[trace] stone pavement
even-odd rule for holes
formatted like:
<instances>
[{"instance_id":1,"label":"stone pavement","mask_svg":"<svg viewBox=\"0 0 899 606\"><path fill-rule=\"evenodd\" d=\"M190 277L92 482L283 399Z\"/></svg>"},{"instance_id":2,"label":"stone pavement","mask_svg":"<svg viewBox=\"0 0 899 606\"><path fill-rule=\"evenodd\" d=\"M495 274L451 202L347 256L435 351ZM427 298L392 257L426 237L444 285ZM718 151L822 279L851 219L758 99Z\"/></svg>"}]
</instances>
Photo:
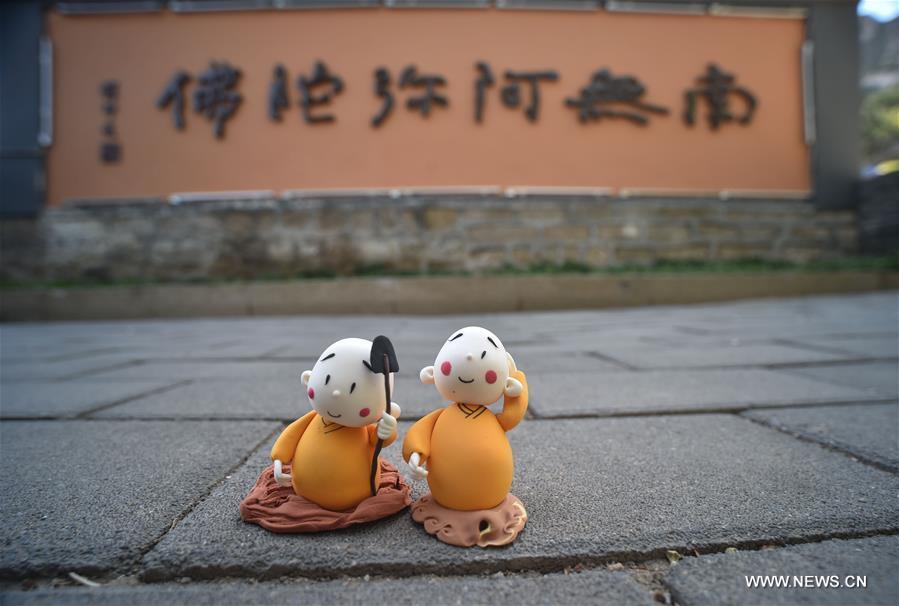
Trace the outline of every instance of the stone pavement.
<instances>
[{"instance_id":1,"label":"stone pavement","mask_svg":"<svg viewBox=\"0 0 899 606\"><path fill-rule=\"evenodd\" d=\"M899 297L894 293L696 306L449 317L309 317L9 325L0 326L0 452L2 456L0 604L103 603L357 603L738 604L771 603L896 604L899 561ZM401 433L415 419L440 405L436 391L416 379L452 330L476 322L496 331L527 375L533 398L529 418L509 435L517 459L513 491L528 507L530 523L515 545L493 550L463 550L439 544L403 513L377 524L316 536L274 535L238 519L237 504L267 462L268 449L282 427L308 409L298 378L327 344L343 336L391 335L402 365L395 396L404 409ZM746 587L747 574L822 577L866 577L866 588ZM78 587L70 571L102 584L99 588ZM384 453L396 463L398 446Z\"/></svg>"}]
</instances>

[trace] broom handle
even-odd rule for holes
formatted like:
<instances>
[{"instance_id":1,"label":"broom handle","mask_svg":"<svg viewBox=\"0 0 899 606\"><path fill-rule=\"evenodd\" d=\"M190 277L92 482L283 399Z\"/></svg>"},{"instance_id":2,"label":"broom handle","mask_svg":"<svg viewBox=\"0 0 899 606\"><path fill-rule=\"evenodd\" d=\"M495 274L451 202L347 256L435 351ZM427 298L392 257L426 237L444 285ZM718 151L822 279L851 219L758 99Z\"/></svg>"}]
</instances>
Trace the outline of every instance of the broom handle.
<instances>
[{"instance_id":1,"label":"broom handle","mask_svg":"<svg viewBox=\"0 0 899 606\"><path fill-rule=\"evenodd\" d=\"M383 440L379 438L376 443L373 456L370 477L370 488L372 496L377 495L377 488L375 484L378 467L378 458L383 446ZM390 414L392 409L391 404L391 397L389 381L390 367L388 354L385 353L383 365L385 370L384 378L384 383L387 405L386 414Z\"/></svg>"}]
</instances>

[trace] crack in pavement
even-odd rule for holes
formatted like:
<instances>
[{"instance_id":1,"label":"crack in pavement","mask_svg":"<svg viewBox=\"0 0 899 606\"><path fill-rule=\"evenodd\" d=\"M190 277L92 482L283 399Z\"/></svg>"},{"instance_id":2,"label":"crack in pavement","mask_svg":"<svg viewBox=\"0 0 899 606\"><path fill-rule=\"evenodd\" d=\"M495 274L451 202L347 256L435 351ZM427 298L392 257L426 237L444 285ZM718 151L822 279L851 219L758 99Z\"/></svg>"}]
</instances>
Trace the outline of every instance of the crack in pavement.
<instances>
[{"instance_id":1,"label":"crack in pavement","mask_svg":"<svg viewBox=\"0 0 899 606\"><path fill-rule=\"evenodd\" d=\"M759 425L779 432L804 442L817 445L825 449L842 455L861 463L895 475L899 475L899 466L884 463L841 447L835 444L826 442L819 439L815 438L813 434L808 434L783 427L769 421L762 419L754 418L750 416L740 415L741 417ZM896 399L884 403L897 403Z\"/></svg>"}]
</instances>

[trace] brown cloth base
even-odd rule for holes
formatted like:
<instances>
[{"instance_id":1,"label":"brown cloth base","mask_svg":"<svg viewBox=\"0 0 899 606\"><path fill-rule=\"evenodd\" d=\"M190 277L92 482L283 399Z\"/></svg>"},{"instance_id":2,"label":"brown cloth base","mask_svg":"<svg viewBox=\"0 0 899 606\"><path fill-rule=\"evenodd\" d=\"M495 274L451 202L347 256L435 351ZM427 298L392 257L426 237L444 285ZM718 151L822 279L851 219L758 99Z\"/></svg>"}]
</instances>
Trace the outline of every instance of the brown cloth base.
<instances>
[{"instance_id":1,"label":"brown cloth base","mask_svg":"<svg viewBox=\"0 0 899 606\"><path fill-rule=\"evenodd\" d=\"M427 532L435 536L441 541L455 546L466 547L478 546L482 547L507 545L514 541L526 525L528 518L526 510L518 498L510 494L496 507L485 510L464 511L449 509L437 503L430 493L418 499L412 506L412 518L423 525Z\"/></svg>"},{"instance_id":2,"label":"brown cloth base","mask_svg":"<svg viewBox=\"0 0 899 606\"><path fill-rule=\"evenodd\" d=\"M353 509L341 512L328 510L296 494L292 487L280 487L274 479L273 465L269 466L263 471L250 491L240 504L240 515L244 521L257 524L269 531L277 533L311 533L338 529L358 524L379 520L401 511L411 503L411 489L398 472L397 468L382 459L380 463L380 482L377 494L364 500ZM290 473L289 465L284 465L284 473Z\"/></svg>"}]
</instances>

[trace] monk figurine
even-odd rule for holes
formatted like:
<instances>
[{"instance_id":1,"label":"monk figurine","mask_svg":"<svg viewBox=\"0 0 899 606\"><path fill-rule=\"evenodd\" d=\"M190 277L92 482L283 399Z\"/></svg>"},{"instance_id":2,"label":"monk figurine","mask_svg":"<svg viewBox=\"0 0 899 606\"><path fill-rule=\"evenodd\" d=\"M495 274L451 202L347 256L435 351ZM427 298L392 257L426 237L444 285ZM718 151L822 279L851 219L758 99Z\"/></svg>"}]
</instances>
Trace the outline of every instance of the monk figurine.
<instances>
[{"instance_id":1,"label":"monk figurine","mask_svg":"<svg viewBox=\"0 0 899 606\"><path fill-rule=\"evenodd\" d=\"M312 369L302 372L301 379L312 410L285 428L276 441L271 451L272 466L267 469L241 505L244 520L257 523L274 532L308 532L338 528L396 513L411 502L410 490L394 467L376 456L380 449L393 443L397 437L397 419L401 408L392 401L388 412L387 393L393 390L394 372L377 368L382 359L374 350L372 341L347 337L327 347ZM387 343L394 361L395 355L385 336L375 340Z\"/></svg>"},{"instance_id":2,"label":"monk figurine","mask_svg":"<svg viewBox=\"0 0 899 606\"><path fill-rule=\"evenodd\" d=\"M495 334L481 327L467 327L452 333L438 354L435 365L423 368L419 377L424 384L434 384L440 395L451 404L425 416L411 427L404 440L403 455L416 479L426 479L431 492L414 503L412 509L413 520L423 523L426 530L444 542L461 546L488 546L508 544L514 540L526 524L527 514L522 502L510 493L514 466L512 449L505 434L519 424L527 411L528 393L525 374L517 369L512 357ZM502 411L495 415L488 407L497 401L503 397Z\"/></svg>"}]
</instances>

